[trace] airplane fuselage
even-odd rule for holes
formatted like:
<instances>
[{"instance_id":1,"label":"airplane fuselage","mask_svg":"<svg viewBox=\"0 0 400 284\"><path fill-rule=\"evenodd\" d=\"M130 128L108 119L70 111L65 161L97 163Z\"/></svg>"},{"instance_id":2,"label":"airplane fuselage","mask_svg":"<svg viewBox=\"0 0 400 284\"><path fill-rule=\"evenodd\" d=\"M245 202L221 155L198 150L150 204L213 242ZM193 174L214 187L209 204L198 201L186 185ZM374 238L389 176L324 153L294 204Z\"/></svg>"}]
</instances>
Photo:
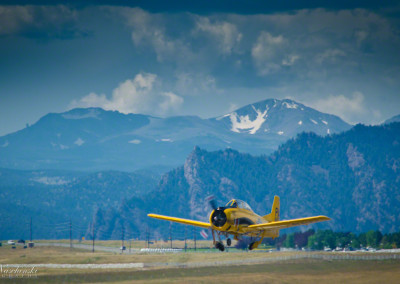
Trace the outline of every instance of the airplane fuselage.
<instances>
[{"instance_id":1,"label":"airplane fuselage","mask_svg":"<svg viewBox=\"0 0 400 284\"><path fill-rule=\"evenodd\" d=\"M241 208L231 208L219 207L211 212L210 217L210 222L212 229L217 231L226 232L235 236L236 239L238 235L258 236L262 233L264 237L272 237L274 238L279 236L279 230L271 230L267 232L263 232L263 230L257 231L247 228L251 225L262 224L269 222L261 216L249 210Z\"/></svg>"}]
</instances>

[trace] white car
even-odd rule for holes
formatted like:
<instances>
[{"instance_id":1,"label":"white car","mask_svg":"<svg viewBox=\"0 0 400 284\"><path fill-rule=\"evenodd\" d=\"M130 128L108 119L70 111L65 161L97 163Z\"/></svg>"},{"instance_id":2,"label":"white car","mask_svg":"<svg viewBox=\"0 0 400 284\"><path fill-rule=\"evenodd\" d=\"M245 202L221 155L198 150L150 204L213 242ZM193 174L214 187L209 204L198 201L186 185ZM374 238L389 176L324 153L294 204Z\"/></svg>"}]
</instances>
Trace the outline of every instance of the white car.
<instances>
[{"instance_id":1,"label":"white car","mask_svg":"<svg viewBox=\"0 0 400 284\"><path fill-rule=\"evenodd\" d=\"M15 245L15 242L12 240L8 240L7 244L11 245Z\"/></svg>"}]
</instances>

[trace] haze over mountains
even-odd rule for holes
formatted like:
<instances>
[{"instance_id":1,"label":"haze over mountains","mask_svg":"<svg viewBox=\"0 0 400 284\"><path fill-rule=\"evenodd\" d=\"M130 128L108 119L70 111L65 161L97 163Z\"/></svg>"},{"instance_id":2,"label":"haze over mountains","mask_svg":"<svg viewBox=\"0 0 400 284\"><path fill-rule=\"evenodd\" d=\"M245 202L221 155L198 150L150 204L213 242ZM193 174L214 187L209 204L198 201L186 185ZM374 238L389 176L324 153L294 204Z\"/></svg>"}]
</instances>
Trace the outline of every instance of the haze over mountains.
<instances>
[{"instance_id":1,"label":"haze over mountains","mask_svg":"<svg viewBox=\"0 0 400 284\"><path fill-rule=\"evenodd\" d=\"M400 124L395 117L380 126L371 127L359 125L352 128L338 117L322 113L290 100L266 100L239 109L231 113L210 119L188 116L160 118L137 114L123 114L96 108L72 110L64 113L46 115L35 124L22 130L0 138L0 220L0 239L27 238L29 231L29 218L34 217L34 238L66 238L66 230L51 225L73 221L76 230L73 236L84 234L93 218L98 228L97 238L119 238L123 227L127 235L144 237L146 227L151 226L160 237L168 231L168 222L147 219L146 214L151 212L204 220L208 217L209 207L203 200L213 193L221 206L231 198L245 199L257 213L264 214L270 209L274 195L281 195L283 219L320 214L330 216L333 220L319 226L336 230L359 232L374 229L391 232L399 228L400 204ZM150 171L130 171L139 168L157 169L159 174Z\"/></svg>"},{"instance_id":2,"label":"haze over mountains","mask_svg":"<svg viewBox=\"0 0 400 284\"><path fill-rule=\"evenodd\" d=\"M0 167L26 170L44 169L82 170L86 171L115 170L131 171L144 168L169 169L181 165L195 145L208 150L231 148L255 155L272 153L280 144L302 132L313 132L319 135L333 134L348 130L351 126L336 116L322 113L291 100L281 100L270 99L245 106L225 115L209 119L202 119L196 116L181 116L162 118L139 114L124 114L114 111L108 111L98 108L74 109L64 113L52 113L43 117L35 124L19 131L0 137Z\"/></svg>"},{"instance_id":3,"label":"haze over mountains","mask_svg":"<svg viewBox=\"0 0 400 284\"><path fill-rule=\"evenodd\" d=\"M123 227L126 235L145 238L146 228L152 227L152 233L165 237L169 230L169 223L147 218L149 212L206 220L210 209L205 199L210 193L217 197L218 204L223 205L231 198L239 198L247 201L257 213L264 214L270 209L274 195L280 195L282 219L323 214L331 217L332 221L314 226L341 231L361 232L378 229L384 232L397 231L399 227L400 205L400 122L379 126L368 126L358 125L343 133L322 137L312 133L303 133L280 146L272 155L254 156L229 149L210 152L197 147L193 149L183 165L166 173L161 177L144 172L129 173L116 171L90 173L59 171L38 171L0 170L0 224L1 228L0 239L29 237L29 218L34 217L34 238L67 238L68 232L50 224L69 222L70 217L74 225L79 224L79 232L74 231L74 236L90 235L88 228L91 221L95 220L97 230L96 239L119 239Z\"/></svg>"}]
</instances>

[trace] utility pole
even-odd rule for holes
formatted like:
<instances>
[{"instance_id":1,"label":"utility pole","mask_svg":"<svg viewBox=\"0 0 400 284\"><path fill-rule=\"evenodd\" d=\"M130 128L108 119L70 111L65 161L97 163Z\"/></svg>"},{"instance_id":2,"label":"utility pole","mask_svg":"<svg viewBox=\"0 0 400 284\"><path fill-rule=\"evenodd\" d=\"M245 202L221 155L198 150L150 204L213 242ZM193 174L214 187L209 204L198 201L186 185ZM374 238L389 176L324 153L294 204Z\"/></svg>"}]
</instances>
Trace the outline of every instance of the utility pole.
<instances>
[{"instance_id":1,"label":"utility pole","mask_svg":"<svg viewBox=\"0 0 400 284\"><path fill-rule=\"evenodd\" d=\"M94 220L92 223L92 252L94 253L95 240L94 229Z\"/></svg>"},{"instance_id":2,"label":"utility pole","mask_svg":"<svg viewBox=\"0 0 400 284\"><path fill-rule=\"evenodd\" d=\"M187 226L185 226L184 234L185 240L185 251L186 253L187 245L187 239L186 234Z\"/></svg>"},{"instance_id":3,"label":"utility pole","mask_svg":"<svg viewBox=\"0 0 400 284\"><path fill-rule=\"evenodd\" d=\"M122 223L122 230L121 235L122 247L121 254L123 252L124 246L124 226Z\"/></svg>"},{"instance_id":4,"label":"utility pole","mask_svg":"<svg viewBox=\"0 0 400 284\"><path fill-rule=\"evenodd\" d=\"M32 216L30 219L30 241L32 244Z\"/></svg>"},{"instance_id":5,"label":"utility pole","mask_svg":"<svg viewBox=\"0 0 400 284\"><path fill-rule=\"evenodd\" d=\"M172 223L170 223L170 247L172 250L173 245L172 247Z\"/></svg>"},{"instance_id":6,"label":"utility pole","mask_svg":"<svg viewBox=\"0 0 400 284\"><path fill-rule=\"evenodd\" d=\"M195 227L193 227L193 234L194 240L195 250L196 252L196 234Z\"/></svg>"},{"instance_id":7,"label":"utility pole","mask_svg":"<svg viewBox=\"0 0 400 284\"><path fill-rule=\"evenodd\" d=\"M149 229L150 228L146 227L146 244L147 248L149 248L150 242L150 234Z\"/></svg>"},{"instance_id":8,"label":"utility pole","mask_svg":"<svg viewBox=\"0 0 400 284\"><path fill-rule=\"evenodd\" d=\"M70 218L69 230L70 228L69 232L70 242L70 249L72 249L72 225L71 216Z\"/></svg>"}]
</instances>

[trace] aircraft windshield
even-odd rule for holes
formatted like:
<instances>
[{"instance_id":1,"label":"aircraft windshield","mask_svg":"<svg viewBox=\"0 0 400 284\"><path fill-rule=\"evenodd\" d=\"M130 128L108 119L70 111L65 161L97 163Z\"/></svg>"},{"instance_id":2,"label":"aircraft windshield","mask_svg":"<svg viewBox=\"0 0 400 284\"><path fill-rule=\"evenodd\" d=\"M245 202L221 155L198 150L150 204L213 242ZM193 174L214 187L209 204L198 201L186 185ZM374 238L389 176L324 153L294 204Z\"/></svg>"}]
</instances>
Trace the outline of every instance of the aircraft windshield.
<instances>
[{"instance_id":1,"label":"aircraft windshield","mask_svg":"<svg viewBox=\"0 0 400 284\"><path fill-rule=\"evenodd\" d=\"M230 208L240 208L248 210L253 212L253 211L249 205L245 202L241 200L235 199L233 199L227 203L225 207Z\"/></svg>"}]
</instances>

